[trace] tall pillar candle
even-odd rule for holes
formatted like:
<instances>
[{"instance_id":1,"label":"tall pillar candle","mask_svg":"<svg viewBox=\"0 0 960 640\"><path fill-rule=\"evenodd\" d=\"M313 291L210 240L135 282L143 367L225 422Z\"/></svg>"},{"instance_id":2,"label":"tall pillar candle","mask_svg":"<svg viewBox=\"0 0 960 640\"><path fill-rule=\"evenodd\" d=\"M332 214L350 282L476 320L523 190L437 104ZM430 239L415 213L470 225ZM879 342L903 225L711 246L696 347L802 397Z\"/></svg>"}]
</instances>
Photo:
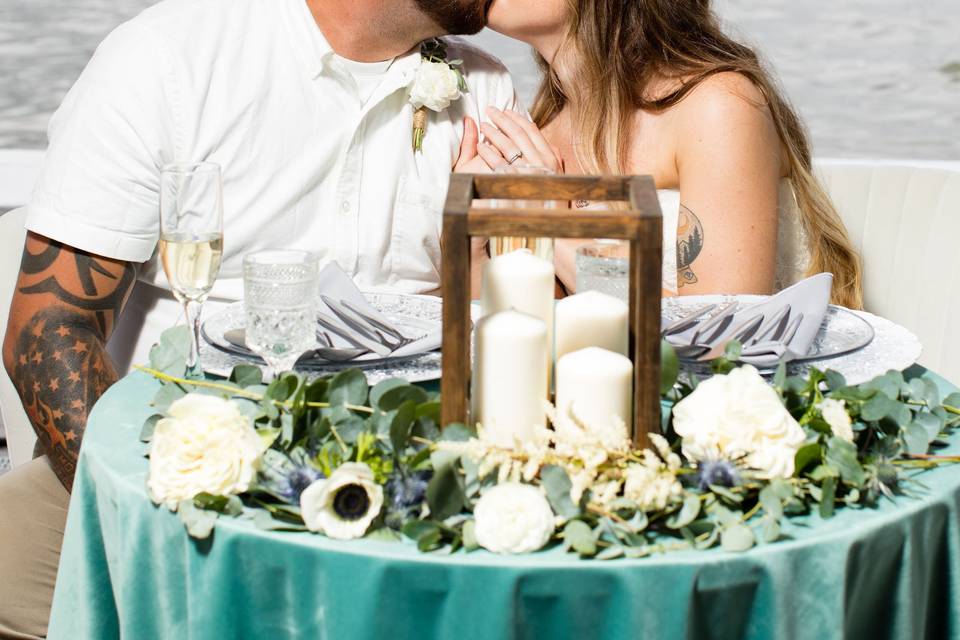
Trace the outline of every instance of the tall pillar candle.
<instances>
[{"instance_id":1,"label":"tall pillar candle","mask_svg":"<svg viewBox=\"0 0 960 640\"><path fill-rule=\"evenodd\" d=\"M571 409L580 421L589 427L605 446L613 448L629 443L632 431L633 415L633 363L624 355L596 347L591 347L563 355L558 361L556 371L556 405L558 416L558 429L572 426Z\"/></svg>"},{"instance_id":2,"label":"tall pillar candle","mask_svg":"<svg viewBox=\"0 0 960 640\"><path fill-rule=\"evenodd\" d=\"M544 366L549 366L553 342L555 269L551 262L535 256L528 250L524 249L493 258L483 265L481 303L483 316L511 309L528 314L541 319L546 324L548 351Z\"/></svg>"},{"instance_id":3,"label":"tall pillar candle","mask_svg":"<svg viewBox=\"0 0 960 640\"><path fill-rule=\"evenodd\" d=\"M627 356L629 336L628 322L629 312L628 305L618 298L596 291L587 291L561 300L556 304L555 315L556 355L558 359L569 353L590 347L598 347Z\"/></svg>"},{"instance_id":4,"label":"tall pillar candle","mask_svg":"<svg viewBox=\"0 0 960 640\"><path fill-rule=\"evenodd\" d=\"M511 309L486 316L478 322L475 331L476 346L475 351L476 364L473 380L473 421L484 426L484 439L498 446L509 447L533 441L536 428L545 426L546 420L544 403L547 397L548 387L546 360L549 354L546 324L540 319Z\"/></svg>"}]
</instances>

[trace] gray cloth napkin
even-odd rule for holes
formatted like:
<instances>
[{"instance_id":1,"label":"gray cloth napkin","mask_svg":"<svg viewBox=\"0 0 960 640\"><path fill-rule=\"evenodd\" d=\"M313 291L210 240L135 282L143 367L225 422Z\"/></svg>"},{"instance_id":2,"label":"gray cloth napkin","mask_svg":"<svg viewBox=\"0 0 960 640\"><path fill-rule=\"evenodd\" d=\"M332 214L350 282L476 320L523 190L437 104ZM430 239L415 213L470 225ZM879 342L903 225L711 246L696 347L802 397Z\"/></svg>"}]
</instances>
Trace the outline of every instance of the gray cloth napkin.
<instances>
[{"instance_id":1,"label":"gray cloth napkin","mask_svg":"<svg viewBox=\"0 0 960 640\"><path fill-rule=\"evenodd\" d=\"M349 275L345 273L336 262L331 262L320 272L318 289L319 293L335 300L346 300L368 315L391 327L396 326L370 304ZM390 357L402 357L439 349L442 344L442 332L438 326L438 331L433 331L409 344L393 352ZM330 334L331 341L337 348L346 348L354 346L334 334ZM318 311L336 319L336 316L323 301L318 300Z\"/></svg>"},{"instance_id":2,"label":"gray cloth napkin","mask_svg":"<svg viewBox=\"0 0 960 640\"><path fill-rule=\"evenodd\" d=\"M725 330L707 343L696 343L702 346L713 348L725 345L751 317L762 314L765 320L772 318L786 306L790 306L788 324L799 315L803 314L800 324L789 343L760 344L755 346L745 345L740 361L762 368L772 368L782 363L806 356L818 334L828 309L833 277L831 273L821 273L803 280L760 302L740 310L735 314ZM665 339L676 347L690 347L700 324L681 333L669 336Z\"/></svg>"}]
</instances>

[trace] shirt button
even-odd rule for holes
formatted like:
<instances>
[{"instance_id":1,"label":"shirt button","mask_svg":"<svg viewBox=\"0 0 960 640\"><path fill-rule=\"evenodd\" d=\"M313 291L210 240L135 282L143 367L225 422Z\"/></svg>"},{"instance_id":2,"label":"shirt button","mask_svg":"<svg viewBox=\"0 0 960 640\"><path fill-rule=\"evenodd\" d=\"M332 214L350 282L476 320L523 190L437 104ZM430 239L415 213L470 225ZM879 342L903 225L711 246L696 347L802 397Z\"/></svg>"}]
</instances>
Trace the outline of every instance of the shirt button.
<instances>
[{"instance_id":1,"label":"shirt button","mask_svg":"<svg viewBox=\"0 0 960 640\"><path fill-rule=\"evenodd\" d=\"M341 204L340 208L342 213L349 213L351 208L351 204L348 200L344 200Z\"/></svg>"}]
</instances>

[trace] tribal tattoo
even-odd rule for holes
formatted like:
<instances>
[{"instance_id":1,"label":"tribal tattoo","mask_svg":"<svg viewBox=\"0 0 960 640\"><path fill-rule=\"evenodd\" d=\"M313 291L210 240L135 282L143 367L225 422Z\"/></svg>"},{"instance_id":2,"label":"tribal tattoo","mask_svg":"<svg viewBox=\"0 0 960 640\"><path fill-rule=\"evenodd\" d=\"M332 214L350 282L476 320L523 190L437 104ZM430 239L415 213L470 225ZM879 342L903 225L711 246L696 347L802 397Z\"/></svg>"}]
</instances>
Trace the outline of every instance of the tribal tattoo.
<instances>
[{"instance_id":1,"label":"tribal tattoo","mask_svg":"<svg viewBox=\"0 0 960 640\"><path fill-rule=\"evenodd\" d=\"M43 452L49 456L53 469L66 487L71 488L81 441L89 411L102 394L118 378L104 346L136 278L136 265L106 259L32 235L24 252L18 287L11 314L11 323L20 329L13 342L11 377L19 393L25 410L33 425ZM43 250L31 252L40 245Z\"/></svg>"},{"instance_id":2,"label":"tribal tattoo","mask_svg":"<svg viewBox=\"0 0 960 640\"><path fill-rule=\"evenodd\" d=\"M702 223L696 215L685 206L681 204L678 222L677 237L677 254L678 288L694 284L699 281L693 270L692 265L702 252L704 236Z\"/></svg>"}]
</instances>

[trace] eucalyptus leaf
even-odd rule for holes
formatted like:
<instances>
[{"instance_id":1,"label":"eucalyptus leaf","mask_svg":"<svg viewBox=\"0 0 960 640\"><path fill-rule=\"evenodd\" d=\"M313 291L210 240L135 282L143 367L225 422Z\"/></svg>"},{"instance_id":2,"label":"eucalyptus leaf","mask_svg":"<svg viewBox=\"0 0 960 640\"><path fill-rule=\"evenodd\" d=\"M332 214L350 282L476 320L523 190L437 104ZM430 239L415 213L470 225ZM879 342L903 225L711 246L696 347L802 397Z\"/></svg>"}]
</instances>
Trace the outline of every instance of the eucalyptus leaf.
<instances>
[{"instance_id":1,"label":"eucalyptus leaf","mask_svg":"<svg viewBox=\"0 0 960 640\"><path fill-rule=\"evenodd\" d=\"M140 438L141 442L148 443L152 440L156 425L164 417L160 414L154 414L147 418L141 430Z\"/></svg>"},{"instance_id":2,"label":"eucalyptus leaf","mask_svg":"<svg viewBox=\"0 0 960 640\"><path fill-rule=\"evenodd\" d=\"M781 534L781 528L779 519L772 516L767 516L763 518L762 531L763 541L767 543L772 543L778 540Z\"/></svg>"},{"instance_id":3,"label":"eucalyptus leaf","mask_svg":"<svg viewBox=\"0 0 960 640\"><path fill-rule=\"evenodd\" d=\"M595 555L595 559L602 561L613 560L624 556L625 552L624 547L620 545L612 545L605 548Z\"/></svg>"},{"instance_id":4,"label":"eucalyptus leaf","mask_svg":"<svg viewBox=\"0 0 960 640\"><path fill-rule=\"evenodd\" d=\"M366 539L381 542L393 543L401 541L401 537L394 530L387 527L380 527L368 532L364 537Z\"/></svg>"},{"instance_id":5,"label":"eucalyptus leaf","mask_svg":"<svg viewBox=\"0 0 960 640\"><path fill-rule=\"evenodd\" d=\"M673 346L665 340L661 340L661 376L660 391L661 395L667 394L674 386L678 380L680 367L678 357Z\"/></svg>"},{"instance_id":6,"label":"eucalyptus leaf","mask_svg":"<svg viewBox=\"0 0 960 640\"><path fill-rule=\"evenodd\" d=\"M748 527L743 524L739 523L723 529L720 536L722 549L729 552L740 552L748 550L753 547L756 541L753 531Z\"/></svg>"},{"instance_id":7,"label":"eucalyptus leaf","mask_svg":"<svg viewBox=\"0 0 960 640\"><path fill-rule=\"evenodd\" d=\"M960 392L956 392L951 394L942 401L942 405L956 409L960 409Z\"/></svg>"},{"instance_id":8,"label":"eucalyptus leaf","mask_svg":"<svg viewBox=\"0 0 960 640\"><path fill-rule=\"evenodd\" d=\"M903 428L903 439L908 453L912 455L921 455L926 454L929 448L930 439L928 432L923 425L916 422L912 422Z\"/></svg>"},{"instance_id":9,"label":"eucalyptus leaf","mask_svg":"<svg viewBox=\"0 0 960 640\"><path fill-rule=\"evenodd\" d=\"M169 384L165 384L157 393L152 400L151 404L156 411L160 413L166 412L173 403L187 395L186 391L178 385L173 383Z\"/></svg>"},{"instance_id":10,"label":"eucalyptus leaf","mask_svg":"<svg viewBox=\"0 0 960 640\"><path fill-rule=\"evenodd\" d=\"M857 487L863 486L866 481L866 474L858 459L856 445L840 438L834 437L829 440L826 455L826 462L837 469L844 482Z\"/></svg>"},{"instance_id":11,"label":"eucalyptus leaf","mask_svg":"<svg viewBox=\"0 0 960 640\"><path fill-rule=\"evenodd\" d=\"M397 407L391 421L390 430L390 439L395 455L400 455L405 451L409 444L411 434L414 423L416 411L416 403L412 400L407 400Z\"/></svg>"},{"instance_id":12,"label":"eucalyptus leaf","mask_svg":"<svg viewBox=\"0 0 960 640\"><path fill-rule=\"evenodd\" d=\"M364 405L368 399L369 386L365 375L358 369L349 369L337 373L331 380L329 384L329 401L333 406L347 404L359 406Z\"/></svg>"},{"instance_id":13,"label":"eucalyptus leaf","mask_svg":"<svg viewBox=\"0 0 960 640\"><path fill-rule=\"evenodd\" d=\"M914 423L923 427L927 431L928 443L937 439L940 434L945 428L945 422L942 417L934 413L928 412L920 412L914 418Z\"/></svg>"},{"instance_id":14,"label":"eucalyptus leaf","mask_svg":"<svg viewBox=\"0 0 960 640\"><path fill-rule=\"evenodd\" d=\"M690 493L686 495L681 509L670 517L666 523L668 528L675 529L682 529L694 521L699 516L701 507L701 501L698 495Z\"/></svg>"},{"instance_id":15,"label":"eucalyptus leaf","mask_svg":"<svg viewBox=\"0 0 960 640\"><path fill-rule=\"evenodd\" d=\"M732 362L736 362L740 360L742 354L743 346L739 341L731 340L725 345L724 354L724 358Z\"/></svg>"},{"instance_id":16,"label":"eucalyptus leaf","mask_svg":"<svg viewBox=\"0 0 960 640\"><path fill-rule=\"evenodd\" d=\"M212 533L219 514L215 511L208 510L197 508L192 500L183 500L178 507L178 514L180 519L186 528L189 535L194 538L199 539L204 539L209 538Z\"/></svg>"},{"instance_id":17,"label":"eucalyptus leaf","mask_svg":"<svg viewBox=\"0 0 960 640\"><path fill-rule=\"evenodd\" d=\"M897 401L882 393L877 393L862 406L860 417L866 421L878 421L885 417L896 409L899 404Z\"/></svg>"},{"instance_id":18,"label":"eucalyptus leaf","mask_svg":"<svg viewBox=\"0 0 960 640\"><path fill-rule=\"evenodd\" d=\"M570 494L572 484L567 473L562 467L555 465L547 465L541 469L541 484L546 492L548 500L555 514L567 519L574 518L580 515L580 507L573 503Z\"/></svg>"},{"instance_id":19,"label":"eucalyptus leaf","mask_svg":"<svg viewBox=\"0 0 960 640\"><path fill-rule=\"evenodd\" d=\"M387 391L380 397L378 405L381 410L388 411L395 409L408 402L412 402L415 407L428 401L427 393L419 386L409 385L395 387Z\"/></svg>"},{"instance_id":20,"label":"eucalyptus leaf","mask_svg":"<svg viewBox=\"0 0 960 640\"><path fill-rule=\"evenodd\" d=\"M783 517L783 505L780 497L777 496L774 490L767 486L762 489L759 495L759 500L765 513L771 518L776 521Z\"/></svg>"},{"instance_id":21,"label":"eucalyptus leaf","mask_svg":"<svg viewBox=\"0 0 960 640\"><path fill-rule=\"evenodd\" d=\"M822 518L827 519L833 516L835 508L835 500L837 484L835 478L827 478L821 486L821 492L819 512Z\"/></svg>"},{"instance_id":22,"label":"eucalyptus leaf","mask_svg":"<svg viewBox=\"0 0 960 640\"><path fill-rule=\"evenodd\" d=\"M190 348L190 336L189 329L183 325L179 325L163 332L158 343L151 348L149 357L150 367L171 376L182 378L186 373L186 361Z\"/></svg>"},{"instance_id":23,"label":"eucalyptus leaf","mask_svg":"<svg viewBox=\"0 0 960 640\"><path fill-rule=\"evenodd\" d=\"M787 376L787 372L786 363L782 362L778 364L772 383L775 387L783 389Z\"/></svg>"},{"instance_id":24,"label":"eucalyptus leaf","mask_svg":"<svg viewBox=\"0 0 960 640\"><path fill-rule=\"evenodd\" d=\"M410 383L400 378L390 378L381 381L372 387L369 392L369 402L372 408L379 408L384 411L389 411L380 407L380 400L385 393L395 388L409 386Z\"/></svg>"},{"instance_id":25,"label":"eucalyptus leaf","mask_svg":"<svg viewBox=\"0 0 960 640\"><path fill-rule=\"evenodd\" d=\"M253 519L254 525L259 529L267 531L308 531L309 529L302 523L297 523L286 520L280 520L273 517L269 511L261 510L256 512Z\"/></svg>"},{"instance_id":26,"label":"eucalyptus leaf","mask_svg":"<svg viewBox=\"0 0 960 640\"><path fill-rule=\"evenodd\" d=\"M246 364L241 364L234 367L229 377L229 381L235 383L241 388L245 388L253 386L260 385L263 381L262 371L258 366Z\"/></svg>"},{"instance_id":27,"label":"eucalyptus leaf","mask_svg":"<svg viewBox=\"0 0 960 640\"><path fill-rule=\"evenodd\" d=\"M462 531L462 536L464 548L468 551L472 551L480 548L476 538L476 525L475 520L470 519L463 524Z\"/></svg>"},{"instance_id":28,"label":"eucalyptus leaf","mask_svg":"<svg viewBox=\"0 0 960 640\"><path fill-rule=\"evenodd\" d=\"M809 467L812 464L822 459L823 449L819 443L815 442L803 446L798 450L795 459L795 472L799 474Z\"/></svg>"},{"instance_id":29,"label":"eucalyptus leaf","mask_svg":"<svg viewBox=\"0 0 960 640\"><path fill-rule=\"evenodd\" d=\"M448 465L443 467L436 469L427 487L426 497L431 513L431 517L442 520L459 513L464 508L465 496L454 466Z\"/></svg>"},{"instance_id":30,"label":"eucalyptus leaf","mask_svg":"<svg viewBox=\"0 0 960 640\"><path fill-rule=\"evenodd\" d=\"M561 534L561 537L569 548L584 556L592 556L597 552L596 540L594 533L590 526L581 520L570 520L565 526Z\"/></svg>"},{"instance_id":31,"label":"eucalyptus leaf","mask_svg":"<svg viewBox=\"0 0 960 640\"><path fill-rule=\"evenodd\" d=\"M827 388L832 391L835 390L840 389L846 386L846 380L843 374L835 370L827 369L824 373Z\"/></svg>"}]
</instances>

